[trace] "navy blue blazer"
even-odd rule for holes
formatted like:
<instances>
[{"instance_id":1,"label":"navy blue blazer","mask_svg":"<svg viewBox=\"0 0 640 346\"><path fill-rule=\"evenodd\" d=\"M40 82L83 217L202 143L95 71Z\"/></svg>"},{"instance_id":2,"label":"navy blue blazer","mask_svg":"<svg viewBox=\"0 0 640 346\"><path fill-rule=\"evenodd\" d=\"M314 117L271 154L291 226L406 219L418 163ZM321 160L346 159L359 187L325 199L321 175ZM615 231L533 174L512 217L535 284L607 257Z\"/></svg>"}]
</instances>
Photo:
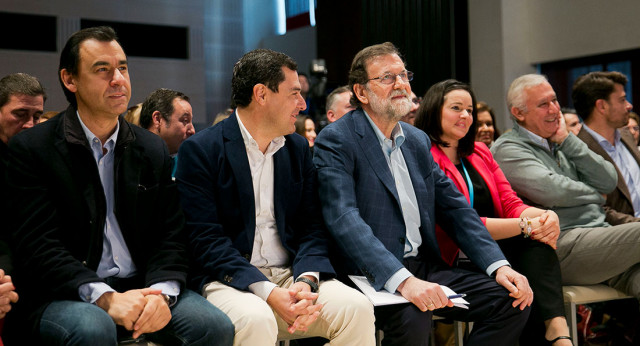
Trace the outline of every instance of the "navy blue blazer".
<instances>
[{"instance_id":1,"label":"navy blue blazer","mask_svg":"<svg viewBox=\"0 0 640 346\"><path fill-rule=\"evenodd\" d=\"M325 221L327 226L347 260L345 270L350 274L365 275L375 289L381 289L391 276L402 268L406 231L394 179L375 133L362 109L358 108L322 130L316 139L314 162L318 171L319 192ZM498 246L491 237L475 211L451 181L434 162L430 152L430 141L424 132L408 124L400 122L406 138L401 149L409 171L418 202L420 213L422 244L418 253L432 263L444 263L441 258L435 234L435 223L439 224L479 268L485 269L494 262L506 259Z\"/></svg>"},{"instance_id":2,"label":"navy blue blazer","mask_svg":"<svg viewBox=\"0 0 640 346\"><path fill-rule=\"evenodd\" d=\"M195 134L181 145L176 176L182 204L187 221L193 277L192 283L199 292L206 283L219 281L240 290L247 290L250 284L268 279L250 263L255 232L255 204L251 173L245 146L235 114L215 126ZM285 136L285 145L274 154L274 208L278 233L285 249L289 252L294 278L306 271L320 272L323 279L334 277L335 273L328 259L327 238L318 202L316 182L316 173L307 141L302 136L295 134Z\"/></svg>"}]
</instances>

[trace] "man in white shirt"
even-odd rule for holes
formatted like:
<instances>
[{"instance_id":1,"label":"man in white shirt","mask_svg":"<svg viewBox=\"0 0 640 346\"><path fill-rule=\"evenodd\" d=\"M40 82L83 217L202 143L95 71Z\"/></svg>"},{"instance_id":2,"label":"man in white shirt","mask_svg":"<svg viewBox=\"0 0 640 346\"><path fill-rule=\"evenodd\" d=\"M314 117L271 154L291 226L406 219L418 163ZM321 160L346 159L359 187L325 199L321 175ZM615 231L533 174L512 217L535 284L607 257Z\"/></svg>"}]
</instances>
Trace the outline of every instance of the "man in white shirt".
<instances>
[{"instance_id":1,"label":"man in white shirt","mask_svg":"<svg viewBox=\"0 0 640 346\"><path fill-rule=\"evenodd\" d=\"M235 64L232 81L232 97L237 110L228 119L191 137L180 148L177 175L182 204L185 210L194 266L193 282L209 301L221 309L230 317L236 328L235 345L273 345L277 340L305 336L319 336L329 339L332 345L371 345L375 344L373 307L364 296L334 279L335 273L329 261L326 233L320 213L316 188L316 174L307 142L294 132L297 114L306 108L296 70L296 63L285 54L259 48L246 54Z\"/></svg>"}]
</instances>

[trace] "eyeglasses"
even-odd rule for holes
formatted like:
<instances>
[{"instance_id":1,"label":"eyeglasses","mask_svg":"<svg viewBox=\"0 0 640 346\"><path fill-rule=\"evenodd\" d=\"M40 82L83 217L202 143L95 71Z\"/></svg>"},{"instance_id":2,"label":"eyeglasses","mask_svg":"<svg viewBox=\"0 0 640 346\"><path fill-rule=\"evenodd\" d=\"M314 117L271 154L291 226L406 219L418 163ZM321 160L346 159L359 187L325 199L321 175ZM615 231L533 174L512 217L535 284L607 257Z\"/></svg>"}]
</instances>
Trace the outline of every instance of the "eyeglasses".
<instances>
[{"instance_id":1,"label":"eyeglasses","mask_svg":"<svg viewBox=\"0 0 640 346\"><path fill-rule=\"evenodd\" d=\"M403 82L407 83L413 80L414 73L410 71L405 71L398 74L391 74L389 73L379 77L368 79L367 82L373 80L379 80L380 84L390 85L395 83L397 77L400 77Z\"/></svg>"},{"instance_id":2,"label":"eyeglasses","mask_svg":"<svg viewBox=\"0 0 640 346\"><path fill-rule=\"evenodd\" d=\"M629 130L636 132L640 132L640 126L629 126Z\"/></svg>"}]
</instances>

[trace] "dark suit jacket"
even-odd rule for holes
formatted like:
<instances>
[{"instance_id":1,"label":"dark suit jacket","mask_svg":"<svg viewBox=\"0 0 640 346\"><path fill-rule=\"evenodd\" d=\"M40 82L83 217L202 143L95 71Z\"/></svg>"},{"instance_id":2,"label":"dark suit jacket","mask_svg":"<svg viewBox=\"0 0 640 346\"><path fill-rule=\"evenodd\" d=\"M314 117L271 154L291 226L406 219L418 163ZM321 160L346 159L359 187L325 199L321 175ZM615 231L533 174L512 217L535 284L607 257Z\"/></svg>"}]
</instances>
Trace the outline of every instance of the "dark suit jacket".
<instances>
[{"instance_id":1,"label":"dark suit jacket","mask_svg":"<svg viewBox=\"0 0 640 346\"><path fill-rule=\"evenodd\" d=\"M65 111L48 121L13 137L9 144L8 182L12 199L13 241L16 269L15 282L20 298L15 311L22 310L20 316L29 320L36 329L41 314L49 302L60 300L80 300L78 290L81 284L104 281L95 274L102 255L106 202L96 163L73 106ZM146 130L129 124L120 116L120 128L115 148L114 174L115 214L138 274L132 281L139 289L161 281L175 280L184 286L187 271L186 246L182 232L184 218L178 204L177 188L170 175L170 159L166 145L162 139Z\"/></svg>"},{"instance_id":2,"label":"dark suit jacket","mask_svg":"<svg viewBox=\"0 0 640 346\"><path fill-rule=\"evenodd\" d=\"M8 153L7 145L4 142L0 141L0 191L3 191L3 195L0 198L0 220L7 220L11 217L8 209L11 204L6 193L9 190L6 182L6 161ZM7 274L12 274L12 265L10 249L7 243L9 239L9 226L8 222L4 221L0 223L0 268Z\"/></svg>"},{"instance_id":3,"label":"dark suit jacket","mask_svg":"<svg viewBox=\"0 0 640 346\"><path fill-rule=\"evenodd\" d=\"M618 178L616 188L607 195L605 206L606 220L610 225L616 225L631 222L640 221L640 218L634 217L634 211L628 187L620 171L613 160L594 138L582 127L577 137L587 144L588 148L605 159L613 164L616 169ZM620 130L621 136L621 141L631 153L636 162L629 162L629 164L635 164L640 165L640 155L633 136L627 129Z\"/></svg>"},{"instance_id":4,"label":"dark suit jacket","mask_svg":"<svg viewBox=\"0 0 640 346\"><path fill-rule=\"evenodd\" d=\"M250 264L255 232L255 206L251 172L245 146L235 114L215 126L199 132L183 143L180 148L176 177L187 221L187 228L190 239L190 253L194 262L192 268L194 276L193 284L199 293L206 283L218 281L240 290L247 290L251 283L268 280L257 268ZM317 200L316 175L307 141L296 133L285 136L285 145L274 154L274 209L278 233L285 249L291 255L294 278L306 271L320 272L324 278L333 277L335 273L328 259L326 234L321 218Z\"/></svg>"},{"instance_id":5,"label":"dark suit jacket","mask_svg":"<svg viewBox=\"0 0 640 346\"><path fill-rule=\"evenodd\" d=\"M319 188L324 217L329 230L348 259L345 270L350 274L365 275L376 289L381 289L391 276L402 268L406 230L394 179L375 133L362 110L358 108L323 129L316 140L314 162L318 170ZM425 133L408 124L400 122L406 138L401 148L415 191L420 213L422 244L418 252L432 263L444 263L441 258L435 234L436 221L480 269L485 269L494 262L505 259L499 247L490 236L474 209L470 208L466 199L434 161L430 153L430 141Z\"/></svg>"}]
</instances>

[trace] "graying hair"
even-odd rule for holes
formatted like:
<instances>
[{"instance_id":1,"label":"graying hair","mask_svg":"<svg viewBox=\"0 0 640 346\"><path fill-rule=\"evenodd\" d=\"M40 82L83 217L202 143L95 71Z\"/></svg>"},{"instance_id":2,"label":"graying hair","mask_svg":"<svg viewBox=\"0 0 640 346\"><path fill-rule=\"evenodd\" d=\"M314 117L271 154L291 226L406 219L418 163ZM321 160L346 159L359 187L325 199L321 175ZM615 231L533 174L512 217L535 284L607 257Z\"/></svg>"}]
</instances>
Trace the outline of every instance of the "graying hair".
<instances>
[{"instance_id":1,"label":"graying hair","mask_svg":"<svg viewBox=\"0 0 640 346\"><path fill-rule=\"evenodd\" d=\"M527 110L526 105L527 100L526 99L525 89L527 89L548 82L546 76L538 74L526 74L515 79L511 84L508 91L507 96L507 105L510 111L512 107L517 108L524 112L528 111Z\"/></svg>"}]
</instances>

